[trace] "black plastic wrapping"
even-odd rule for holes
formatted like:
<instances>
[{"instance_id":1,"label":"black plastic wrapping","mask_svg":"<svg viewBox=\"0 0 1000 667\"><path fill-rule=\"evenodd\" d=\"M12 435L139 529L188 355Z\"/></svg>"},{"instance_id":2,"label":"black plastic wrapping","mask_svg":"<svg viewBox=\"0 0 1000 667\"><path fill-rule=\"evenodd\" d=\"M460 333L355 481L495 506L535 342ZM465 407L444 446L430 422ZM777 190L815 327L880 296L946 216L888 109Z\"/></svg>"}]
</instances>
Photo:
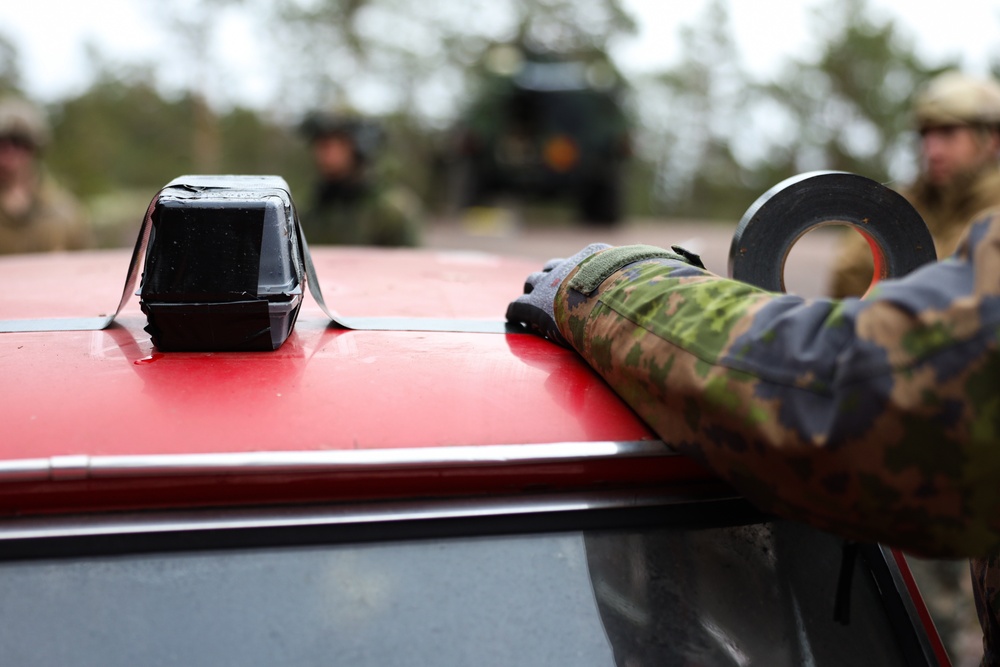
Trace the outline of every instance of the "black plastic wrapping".
<instances>
[{"instance_id":1,"label":"black plastic wrapping","mask_svg":"<svg viewBox=\"0 0 1000 667\"><path fill-rule=\"evenodd\" d=\"M245 351L278 349L291 332L302 300L303 264L294 211L283 180L277 177L201 176L176 179L157 195L150 214L151 227L140 294L140 305L147 318L147 329L156 347L163 351Z\"/></svg>"}]
</instances>

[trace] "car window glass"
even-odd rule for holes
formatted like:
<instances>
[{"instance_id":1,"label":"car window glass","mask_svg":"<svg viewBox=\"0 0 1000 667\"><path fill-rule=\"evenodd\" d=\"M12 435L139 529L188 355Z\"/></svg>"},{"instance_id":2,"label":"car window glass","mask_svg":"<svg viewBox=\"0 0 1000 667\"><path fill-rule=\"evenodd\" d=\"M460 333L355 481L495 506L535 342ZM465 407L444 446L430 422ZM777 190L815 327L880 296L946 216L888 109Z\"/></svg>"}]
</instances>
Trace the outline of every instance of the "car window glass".
<instances>
[{"instance_id":1,"label":"car window glass","mask_svg":"<svg viewBox=\"0 0 1000 667\"><path fill-rule=\"evenodd\" d=\"M0 640L6 663L26 666L75 664L192 666L199 665L323 665L499 666L712 664L717 665L786 665L901 664L873 581L860 569L854 580L850 625L835 624L833 614L840 550L838 540L794 524L777 523L725 528L618 530L190 553L0 563Z\"/></svg>"}]
</instances>

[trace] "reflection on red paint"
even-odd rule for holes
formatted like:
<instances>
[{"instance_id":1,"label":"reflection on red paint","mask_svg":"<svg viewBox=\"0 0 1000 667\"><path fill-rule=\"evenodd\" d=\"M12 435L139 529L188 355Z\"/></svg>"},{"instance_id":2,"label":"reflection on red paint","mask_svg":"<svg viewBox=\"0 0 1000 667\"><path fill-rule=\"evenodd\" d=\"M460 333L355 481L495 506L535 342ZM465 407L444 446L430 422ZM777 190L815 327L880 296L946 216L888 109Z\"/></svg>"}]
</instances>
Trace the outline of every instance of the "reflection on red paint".
<instances>
[{"instance_id":1,"label":"reflection on red paint","mask_svg":"<svg viewBox=\"0 0 1000 667\"><path fill-rule=\"evenodd\" d=\"M164 353L154 352L148 356L134 361L135 365L149 364L154 362L158 360L164 356Z\"/></svg>"}]
</instances>

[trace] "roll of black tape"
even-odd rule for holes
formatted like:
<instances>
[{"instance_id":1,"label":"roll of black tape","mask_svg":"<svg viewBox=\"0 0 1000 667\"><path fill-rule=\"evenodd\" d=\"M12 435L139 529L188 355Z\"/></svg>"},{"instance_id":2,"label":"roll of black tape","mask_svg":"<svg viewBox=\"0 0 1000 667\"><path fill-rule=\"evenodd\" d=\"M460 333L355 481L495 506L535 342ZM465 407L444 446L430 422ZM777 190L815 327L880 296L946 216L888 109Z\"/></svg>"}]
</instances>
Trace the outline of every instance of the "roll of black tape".
<instances>
[{"instance_id":1,"label":"roll of black tape","mask_svg":"<svg viewBox=\"0 0 1000 667\"><path fill-rule=\"evenodd\" d=\"M921 216L902 196L874 180L847 172L817 171L802 174L782 181L758 198L740 220L731 242L728 268L730 277L773 291L785 291L784 268L791 249L804 234L818 227L838 224L852 227L864 236L872 250L875 268L873 283L884 278L903 276L921 265L936 260L934 242Z\"/></svg>"}]
</instances>

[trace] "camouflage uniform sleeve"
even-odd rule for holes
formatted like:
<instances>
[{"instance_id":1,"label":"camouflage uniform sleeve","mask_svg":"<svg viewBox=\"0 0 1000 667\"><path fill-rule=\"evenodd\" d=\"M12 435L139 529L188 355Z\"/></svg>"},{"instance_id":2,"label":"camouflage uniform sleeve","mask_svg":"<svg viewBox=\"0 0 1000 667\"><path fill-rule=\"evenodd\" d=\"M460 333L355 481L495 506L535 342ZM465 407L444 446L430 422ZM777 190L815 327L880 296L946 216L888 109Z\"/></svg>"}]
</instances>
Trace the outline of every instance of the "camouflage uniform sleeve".
<instances>
[{"instance_id":1,"label":"camouflage uniform sleeve","mask_svg":"<svg viewBox=\"0 0 1000 667\"><path fill-rule=\"evenodd\" d=\"M666 258L630 261L628 247L605 250L585 261L562 283L554 306L562 334L666 443L706 464L758 506L781 516L804 521L852 539L883 542L924 556L984 556L1000 543L1000 359L1000 209L977 220L954 257L923 268L902 279L880 283L864 300L806 300L796 296L771 293Z\"/></svg>"}]
</instances>

